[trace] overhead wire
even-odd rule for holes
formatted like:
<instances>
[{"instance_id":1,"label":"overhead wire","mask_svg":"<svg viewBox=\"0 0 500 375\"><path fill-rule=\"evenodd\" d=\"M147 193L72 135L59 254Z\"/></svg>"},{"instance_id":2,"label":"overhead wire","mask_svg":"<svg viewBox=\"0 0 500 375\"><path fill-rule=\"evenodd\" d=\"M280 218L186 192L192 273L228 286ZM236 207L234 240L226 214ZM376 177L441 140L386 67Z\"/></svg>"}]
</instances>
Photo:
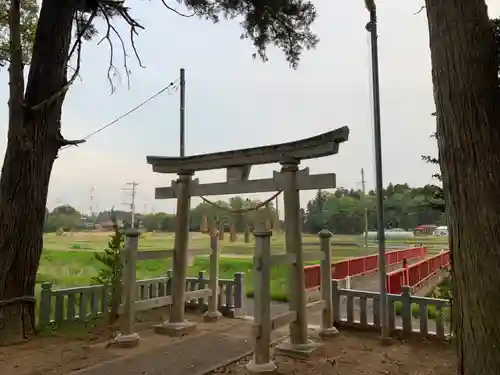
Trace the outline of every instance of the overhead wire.
<instances>
[{"instance_id":1,"label":"overhead wire","mask_svg":"<svg viewBox=\"0 0 500 375\"><path fill-rule=\"evenodd\" d=\"M136 111L146 104L170 89L178 90L178 86L176 86L180 79L179 78L174 81L170 82L169 84L134 107L128 111L116 118L110 122L98 128L94 131L86 135L82 140L86 140L118 122ZM67 148L76 145L66 145L59 150L63 150Z\"/></svg>"}]
</instances>

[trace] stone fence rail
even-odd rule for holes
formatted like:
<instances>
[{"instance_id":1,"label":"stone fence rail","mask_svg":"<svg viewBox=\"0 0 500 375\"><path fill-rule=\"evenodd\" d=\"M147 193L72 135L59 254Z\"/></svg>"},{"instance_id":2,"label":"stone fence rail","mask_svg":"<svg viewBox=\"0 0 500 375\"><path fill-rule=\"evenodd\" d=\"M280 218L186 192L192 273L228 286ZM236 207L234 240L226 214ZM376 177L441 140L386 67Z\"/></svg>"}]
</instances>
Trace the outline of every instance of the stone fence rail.
<instances>
[{"instance_id":1,"label":"stone fence rail","mask_svg":"<svg viewBox=\"0 0 500 375\"><path fill-rule=\"evenodd\" d=\"M60 325L66 322L83 322L108 314L110 298L110 286L102 285L95 285L57 289L53 289L52 282L42 283L42 288L39 306L39 313L38 328L43 329L51 325ZM233 317L242 313L244 307L245 291L243 273L236 273L233 279L219 279L218 310L227 317ZM160 277L140 280L136 281L137 289L137 302L171 295L172 274L170 270L165 277ZM204 272L199 272L198 277L189 277L186 281L186 291L191 292L205 288L209 281ZM208 303L208 298L200 298L186 301L186 308L197 308L202 311L207 309Z\"/></svg>"},{"instance_id":2,"label":"stone fence rail","mask_svg":"<svg viewBox=\"0 0 500 375\"><path fill-rule=\"evenodd\" d=\"M415 296L411 294L411 288L407 286L402 286L402 294L388 294L388 325L391 333L401 332L405 334L418 334L429 337L433 336L442 339L451 334L450 329L450 300ZM337 327L345 326L360 329L369 329L380 330L381 326L380 317L380 293L339 288L338 280L332 280L333 319Z\"/></svg>"}]
</instances>

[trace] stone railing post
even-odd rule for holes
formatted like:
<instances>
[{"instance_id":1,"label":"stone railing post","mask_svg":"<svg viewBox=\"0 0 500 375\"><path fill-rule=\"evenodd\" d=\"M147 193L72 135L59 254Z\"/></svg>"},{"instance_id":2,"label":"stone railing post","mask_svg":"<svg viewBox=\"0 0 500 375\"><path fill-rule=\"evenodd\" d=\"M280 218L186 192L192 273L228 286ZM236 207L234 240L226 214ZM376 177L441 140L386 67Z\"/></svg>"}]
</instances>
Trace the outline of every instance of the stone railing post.
<instances>
[{"instance_id":1,"label":"stone railing post","mask_svg":"<svg viewBox=\"0 0 500 375\"><path fill-rule=\"evenodd\" d=\"M52 286L52 282L44 282L41 286L40 308L39 313L39 319L38 326L40 330L47 328L50 323L51 311Z\"/></svg>"},{"instance_id":2,"label":"stone railing post","mask_svg":"<svg viewBox=\"0 0 500 375\"><path fill-rule=\"evenodd\" d=\"M352 282L351 276L346 276L345 281L345 289L346 289L350 290L351 288L351 280Z\"/></svg>"},{"instance_id":3,"label":"stone railing post","mask_svg":"<svg viewBox=\"0 0 500 375\"><path fill-rule=\"evenodd\" d=\"M341 316L340 309L341 301L339 291L339 284L337 280L332 280L331 284L332 300L332 311L333 323L334 325L339 322L341 321Z\"/></svg>"},{"instance_id":4,"label":"stone railing post","mask_svg":"<svg viewBox=\"0 0 500 375\"><path fill-rule=\"evenodd\" d=\"M408 335L412 333L412 313L411 294L410 287L405 285L406 286L402 286L402 292L401 296L402 308L401 314L403 326L403 332ZM426 314L426 311L421 312Z\"/></svg>"},{"instance_id":5,"label":"stone railing post","mask_svg":"<svg viewBox=\"0 0 500 375\"><path fill-rule=\"evenodd\" d=\"M246 313L245 309L246 293L245 285L244 280L244 273L240 272L239 273L235 273L234 277L235 285L234 291L235 297L235 316L238 317L244 316Z\"/></svg>"},{"instance_id":6,"label":"stone railing post","mask_svg":"<svg viewBox=\"0 0 500 375\"><path fill-rule=\"evenodd\" d=\"M185 321L185 300L188 258L190 207L190 191L193 173L188 171L178 173L178 179L176 183L177 211L176 209L176 229L174 245L174 250L172 266L173 272L171 287L172 295L172 304L168 321L154 327L154 333L172 336L181 336L193 331L196 329L196 323Z\"/></svg>"},{"instance_id":7,"label":"stone railing post","mask_svg":"<svg viewBox=\"0 0 500 375\"><path fill-rule=\"evenodd\" d=\"M221 314L218 310L219 281L219 241L217 233L212 233L210 240L211 251L210 258L210 274L209 285L212 292L208 302L208 310L204 316L204 321L209 322L214 322L220 319Z\"/></svg>"},{"instance_id":8,"label":"stone railing post","mask_svg":"<svg viewBox=\"0 0 500 375\"><path fill-rule=\"evenodd\" d=\"M270 289L270 255L271 257L270 242L271 232L263 223L254 232L256 240L254 260L254 324L253 337L254 351L252 360L246 366L248 374L272 374L277 372L277 367L271 359L270 347L272 326L271 323L271 311L270 306L271 302Z\"/></svg>"},{"instance_id":9,"label":"stone railing post","mask_svg":"<svg viewBox=\"0 0 500 375\"><path fill-rule=\"evenodd\" d=\"M120 334L115 337L110 344L117 346L130 348L139 345L139 334L134 332L135 316L135 303L137 296L136 269L138 242L140 232L134 228L126 229L125 236L126 236L125 243L124 259L123 263L124 299L123 312L124 318Z\"/></svg>"},{"instance_id":10,"label":"stone railing post","mask_svg":"<svg viewBox=\"0 0 500 375\"><path fill-rule=\"evenodd\" d=\"M320 263L321 277L321 295L325 305L324 309L322 310L321 323L321 330L320 334L325 337L333 336L339 332L333 325L333 312L332 289L332 272L331 261L332 257L331 248L331 240L332 234L328 229L324 229L319 232L320 243L320 247L323 254L323 258Z\"/></svg>"},{"instance_id":11,"label":"stone railing post","mask_svg":"<svg viewBox=\"0 0 500 375\"><path fill-rule=\"evenodd\" d=\"M165 293L166 296L171 295L172 287L172 275L173 273L171 269L170 269L166 271Z\"/></svg>"}]
</instances>

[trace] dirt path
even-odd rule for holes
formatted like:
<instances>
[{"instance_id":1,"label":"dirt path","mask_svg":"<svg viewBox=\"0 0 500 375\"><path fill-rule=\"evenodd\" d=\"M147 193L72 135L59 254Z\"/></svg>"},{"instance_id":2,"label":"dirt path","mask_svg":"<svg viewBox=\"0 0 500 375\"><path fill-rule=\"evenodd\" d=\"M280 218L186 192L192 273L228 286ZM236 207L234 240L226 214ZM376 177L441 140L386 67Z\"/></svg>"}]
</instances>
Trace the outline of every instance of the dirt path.
<instances>
[{"instance_id":1,"label":"dirt path","mask_svg":"<svg viewBox=\"0 0 500 375\"><path fill-rule=\"evenodd\" d=\"M280 375L381 375L457 375L457 359L452 345L430 342L417 338L404 339L404 342L394 341L393 345L388 346L380 344L378 333L366 332L342 331L332 341L326 342L313 353L311 357L305 360L299 360L280 356L276 356L274 360L279 370ZM235 375L248 375L245 366L252 357L247 357L235 363L219 369L210 375L228 374Z\"/></svg>"}]
</instances>

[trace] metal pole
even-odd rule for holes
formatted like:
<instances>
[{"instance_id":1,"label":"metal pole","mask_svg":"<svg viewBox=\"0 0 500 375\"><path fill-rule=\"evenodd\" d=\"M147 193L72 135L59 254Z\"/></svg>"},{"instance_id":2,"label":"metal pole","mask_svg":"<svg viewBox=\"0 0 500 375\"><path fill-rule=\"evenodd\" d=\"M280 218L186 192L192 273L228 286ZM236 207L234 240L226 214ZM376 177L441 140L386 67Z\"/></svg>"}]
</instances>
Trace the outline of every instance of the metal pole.
<instances>
[{"instance_id":1,"label":"metal pole","mask_svg":"<svg viewBox=\"0 0 500 375\"><path fill-rule=\"evenodd\" d=\"M362 167L361 171L361 175L362 189L364 197L364 202L365 206L364 211L364 223L365 227L364 234L364 246L365 252L368 252L368 211L366 205L366 187L364 175L364 170Z\"/></svg>"},{"instance_id":2,"label":"metal pole","mask_svg":"<svg viewBox=\"0 0 500 375\"><path fill-rule=\"evenodd\" d=\"M375 4L373 0L365 0L366 6L370 14L370 20L366 27L367 31L371 34L372 79L374 127L374 140L375 158L376 180L376 192L377 212L378 242L380 289L380 307L381 335L383 339L389 337L388 326L387 303L386 276L385 241L384 216L383 206L384 202L383 191L382 156L380 113L379 70L378 64L377 17Z\"/></svg>"},{"instance_id":3,"label":"metal pole","mask_svg":"<svg viewBox=\"0 0 500 375\"><path fill-rule=\"evenodd\" d=\"M185 156L185 82L185 69L181 67L180 72L180 156L183 157Z\"/></svg>"}]
</instances>

